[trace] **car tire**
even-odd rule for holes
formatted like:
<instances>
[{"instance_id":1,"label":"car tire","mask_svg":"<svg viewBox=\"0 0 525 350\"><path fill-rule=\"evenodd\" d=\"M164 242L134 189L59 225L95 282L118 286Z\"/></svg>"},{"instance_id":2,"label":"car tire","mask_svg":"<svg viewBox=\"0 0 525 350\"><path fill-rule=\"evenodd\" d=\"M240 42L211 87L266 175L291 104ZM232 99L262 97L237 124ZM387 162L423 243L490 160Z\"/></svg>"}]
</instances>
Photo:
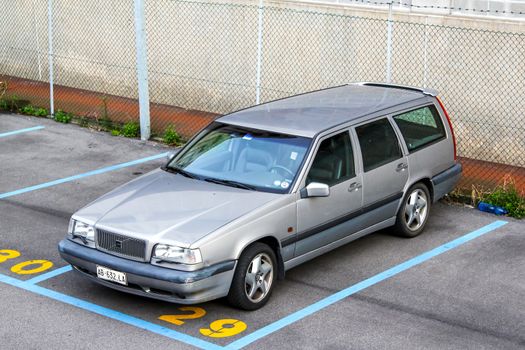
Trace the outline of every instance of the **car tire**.
<instances>
[{"instance_id":1,"label":"car tire","mask_svg":"<svg viewBox=\"0 0 525 350\"><path fill-rule=\"evenodd\" d=\"M277 261L274 251L267 245L263 243L257 242L245 249L238 261L230 289L227 299L232 306L249 311L258 309L265 305L269 299L274 286L277 274Z\"/></svg>"},{"instance_id":2,"label":"car tire","mask_svg":"<svg viewBox=\"0 0 525 350\"><path fill-rule=\"evenodd\" d=\"M415 183L407 192L402 202L397 214L395 226L395 233L399 236L409 238L415 237L422 233L429 218L431 206L431 199L429 191L426 185L422 183Z\"/></svg>"}]
</instances>

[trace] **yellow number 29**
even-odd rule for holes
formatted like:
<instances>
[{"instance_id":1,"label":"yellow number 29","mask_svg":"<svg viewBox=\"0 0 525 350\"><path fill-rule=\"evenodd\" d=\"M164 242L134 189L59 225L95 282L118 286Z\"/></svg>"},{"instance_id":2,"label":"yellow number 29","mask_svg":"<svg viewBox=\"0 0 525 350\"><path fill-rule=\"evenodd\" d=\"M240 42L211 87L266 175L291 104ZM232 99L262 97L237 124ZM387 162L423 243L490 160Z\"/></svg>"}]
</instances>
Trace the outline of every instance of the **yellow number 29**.
<instances>
[{"instance_id":1,"label":"yellow number 29","mask_svg":"<svg viewBox=\"0 0 525 350\"><path fill-rule=\"evenodd\" d=\"M214 338L221 338L233 336L238 334L242 332L247 329L247 324L239 320L233 319L222 319L214 321L210 324L209 329L200 329L200 332L202 335Z\"/></svg>"}]
</instances>

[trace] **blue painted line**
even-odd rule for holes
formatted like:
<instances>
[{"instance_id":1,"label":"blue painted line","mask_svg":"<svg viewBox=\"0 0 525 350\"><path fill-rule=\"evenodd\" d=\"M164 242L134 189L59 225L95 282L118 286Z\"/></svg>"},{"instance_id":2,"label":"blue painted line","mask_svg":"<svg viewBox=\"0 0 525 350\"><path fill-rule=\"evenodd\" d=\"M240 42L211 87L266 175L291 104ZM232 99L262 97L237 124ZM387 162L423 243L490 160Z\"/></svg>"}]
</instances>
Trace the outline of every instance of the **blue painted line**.
<instances>
[{"instance_id":1,"label":"blue painted line","mask_svg":"<svg viewBox=\"0 0 525 350\"><path fill-rule=\"evenodd\" d=\"M44 129L44 126L35 126L37 127L32 127L23 129L15 130L10 132L0 133L0 138L14 135L22 133L34 131Z\"/></svg>"},{"instance_id":2,"label":"blue painted line","mask_svg":"<svg viewBox=\"0 0 525 350\"><path fill-rule=\"evenodd\" d=\"M508 223L504 221L496 221L492 223L422 254L358 283L336 293L264 327L257 330L236 341L231 343L226 347L234 349L240 349L262 338L323 309L339 301L400 273L459 246L496 229Z\"/></svg>"},{"instance_id":3,"label":"blue painted line","mask_svg":"<svg viewBox=\"0 0 525 350\"><path fill-rule=\"evenodd\" d=\"M41 184L28 187L13 191L0 194L0 199L1 199L21 194L45 188L68 182L77 180L83 178L108 172L139 164L167 156L168 152L167 152L143 158L136 160L102 168L84 173L60 179L48 182Z\"/></svg>"},{"instance_id":4,"label":"blue painted line","mask_svg":"<svg viewBox=\"0 0 525 350\"><path fill-rule=\"evenodd\" d=\"M72 270L71 264L63 267L51 271L40 275L25 281L25 283L32 284L36 284L46 280L57 276L70 271Z\"/></svg>"},{"instance_id":5,"label":"blue painted line","mask_svg":"<svg viewBox=\"0 0 525 350\"><path fill-rule=\"evenodd\" d=\"M32 292L55 300L64 303L92 312L99 315L113 319L138 328L170 338L202 349L221 350L226 348L212 343L159 325L143 320L121 312L97 305L87 301L64 294L48 289L42 287L35 284L20 280L4 275L0 274L0 282Z\"/></svg>"}]
</instances>

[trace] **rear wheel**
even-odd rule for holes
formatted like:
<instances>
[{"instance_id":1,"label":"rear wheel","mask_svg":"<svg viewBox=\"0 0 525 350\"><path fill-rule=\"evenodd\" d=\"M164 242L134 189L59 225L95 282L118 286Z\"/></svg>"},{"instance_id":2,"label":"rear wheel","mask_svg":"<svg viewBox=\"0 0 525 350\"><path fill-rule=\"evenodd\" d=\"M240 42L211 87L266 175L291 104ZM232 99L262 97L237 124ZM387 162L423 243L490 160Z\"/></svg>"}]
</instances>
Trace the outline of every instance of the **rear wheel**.
<instances>
[{"instance_id":1,"label":"rear wheel","mask_svg":"<svg viewBox=\"0 0 525 350\"><path fill-rule=\"evenodd\" d=\"M242 254L238 262L237 266L227 299L230 304L238 308L246 310L255 310L260 308L266 304L270 297L277 274L276 268L277 266L275 253L269 246L263 243L257 242L248 247Z\"/></svg>"},{"instance_id":2,"label":"rear wheel","mask_svg":"<svg viewBox=\"0 0 525 350\"><path fill-rule=\"evenodd\" d=\"M396 232L399 236L411 238L421 234L424 229L430 213L431 203L431 199L428 188L422 183L417 183L410 188L402 203L397 215L395 227Z\"/></svg>"}]
</instances>

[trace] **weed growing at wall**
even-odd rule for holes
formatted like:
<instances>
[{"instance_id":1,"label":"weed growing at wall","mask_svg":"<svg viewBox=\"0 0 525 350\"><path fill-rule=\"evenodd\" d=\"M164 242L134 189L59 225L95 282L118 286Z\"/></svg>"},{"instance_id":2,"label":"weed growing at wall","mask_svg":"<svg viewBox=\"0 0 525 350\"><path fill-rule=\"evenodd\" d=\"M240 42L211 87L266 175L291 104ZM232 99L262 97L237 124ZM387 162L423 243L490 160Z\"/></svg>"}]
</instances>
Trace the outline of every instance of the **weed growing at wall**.
<instances>
[{"instance_id":1,"label":"weed growing at wall","mask_svg":"<svg viewBox=\"0 0 525 350\"><path fill-rule=\"evenodd\" d=\"M49 114L48 113L47 109L40 107L35 107L31 105L27 105L19 109L19 112L23 114L30 115L38 117L45 117Z\"/></svg>"},{"instance_id":2,"label":"weed growing at wall","mask_svg":"<svg viewBox=\"0 0 525 350\"><path fill-rule=\"evenodd\" d=\"M71 113L65 112L59 109L55 114L56 115L54 117L55 121L63 123L69 123L73 117L73 116Z\"/></svg>"},{"instance_id":3,"label":"weed growing at wall","mask_svg":"<svg viewBox=\"0 0 525 350\"><path fill-rule=\"evenodd\" d=\"M80 117L78 120L78 125L81 127L88 127L89 125L89 119L86 117Z\"/></svg>"},{"instance_id":4,"label":"weed growing at wall","mask_svg":"<svg viewBox=\"0 0 525 350\"><path fill-rule=\"evenodd\" d=\"M126 137L138 137L140 134L140 127L139 123L135 122L128 122L123 125L122 130L122 135Z\"/></svg>"},{"instance_id":5,"label":"weed growing at wall","mask_svg":"<svg viewBox=\"0 0 525 350\"><path fill-rule=\"evenodd\" d=\"M173 125L169 125L165 130L163 137L163 140L166 144L171 145L180 145L182 141L181 137L175 129Z\"/></svg>"},{"instance_id":6,"label":"weed growing at wall","mask_svg":"<svg viewBox=\"0 0 525 350\"><path fill-rule=\"evenodd\" d=\"M525 218L525 197L523 193L520 194L516 188L513 183L506 183L501 186L499 186L491 192L485 194L482 198L482 200L493 205L502 207L509 211L508 215L520 219Z\"/></svg>"}]
</instances>

